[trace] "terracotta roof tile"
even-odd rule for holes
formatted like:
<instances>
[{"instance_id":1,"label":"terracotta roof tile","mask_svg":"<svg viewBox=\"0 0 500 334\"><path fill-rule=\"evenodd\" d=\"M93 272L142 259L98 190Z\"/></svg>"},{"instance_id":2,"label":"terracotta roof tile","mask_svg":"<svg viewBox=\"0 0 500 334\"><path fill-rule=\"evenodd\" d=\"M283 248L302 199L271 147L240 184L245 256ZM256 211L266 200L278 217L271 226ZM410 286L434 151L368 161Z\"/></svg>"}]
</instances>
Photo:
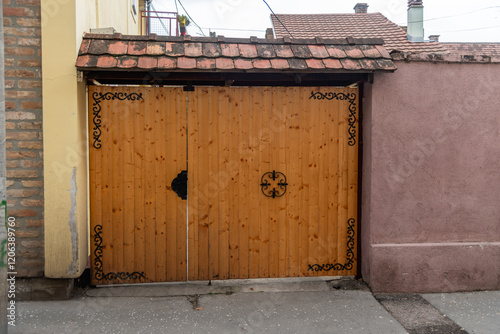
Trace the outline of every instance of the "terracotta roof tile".
<instances>
[{"instance_id":1,"label":"terracotta roof tile","mask_svg":"<svg viewBox=\"0 0 500 334\"><path fill-rule=\"evenodd\" d=\"M340 61L344 69L349 70L358 70L362 68L362 67L358 60L350 59L340 59Z\"/></svg>"},{"instance_id":2,"label":"terracotta roof tile","mask_svg":"<svg viewBox=\"0 0 500 334\"><path fill-rule=\"evenodd\" d=\"M317 59L307 59L305 60L308 67L314 69L320 69L325 68L325 66L322 61L323 60Z\"/></svg>"},{"instance_id":3,"label":"terracotta roof tile","mask_svg":"<svg viewBox=\"0 0 500 334\"><path fill-rule=\"evenodd\" d=\"M108 52L108 48L109 42L105 40L92 40L88 48L88 53L98 55L103 54L107 54Z\"/></svg>"},{"instance_id":4,"label":"terracotta roof tile","mask_svg":"<svg viewBox=\"0 0 500 334\"><path fill-rule=\"evenodd\" d=\"M147 49L146 53L149 55L161 55L165 54L166 49L165 42L161 43L162 42L147 42Z\"/></svg>"},{"instance_id":5,"label":"terracotta roof tile","mask_svg":"<svg viewBox=\"0 0 500 334\"><path fill-rule=\"evenodd\" d=\"M342 70L371 72L379 70L394 71L396 68L386 50L382 47L380 39L321 39L292 39L288 38L268 40L255 38L249 39L193 37L189 36L179 37L111 35L85 34L76 64L80 70L90 71L100 69L132 70L141 71L151 70L176 71L246 71L250 70L261 71L325 71L329 72Z\"/></svg>"},{"instance_id":6,"label":"terracotta roof tile","mask_svg":"<svg viewBox=\"0 0 500 334\"><path fill-rule=\"evenodd\" d=\"M416 43L408 41L406 32L399 26L388 19L380 13L353 13L351 14L279 14L271 16L275 34L278 39L289 35L289 30L295 38L346 38L350 36L354 38L382 38L388 51L415 52L424 52L447 53L446 48L436 42L428 42ZM284 29L283 24L287 27L288 31ZM283 23L281 24L278 19Z\"/></svg>"},{"instance_id":7,"label":"terracotta roof tile","mask_svg":"<svg viewBox=\"0 0 500 334\"><path fill-rule=\"evenodd\" d=\"M202 49L203 51L203 56L208 57L220 57L222 52L221 49L220 44L216 43L203 43Z\"/></svg>"},{"instance_id":8,"label":"terracotta roof tile","mask_svg":"<svg viewBox=\"0 0 500 334\"><path fill-rule=\"evenodd\" d=\"M305 60L304 59L290 58L288 61L291 69L300 70L308 69L307 68L307 64Z\"/></svg>"},{"instance_id":9,"label":"terracotta roof tile","mask_svg":"<svg viewBox=\"0 0 500 334\"><path fill-rule=\"evenodd\" d=\"M215 59L216 63L216 68L219 69L227 70L234 69L234 63L232 59L228 58L217 58Z\"/></svg>"},{"instance_id":10,"label":"terracotta roof tile","mask_svg":"<svg viewBox=\"0 0 500 334\"><path fill-rule=\"evenodd\" d=\"M344 46L344 50L348 58L364 58L365 56L360 48L356 46L352 46L346 45L348 46Z\"/></svg>"},{"instance_id":11,"label":"terracotta roof tile","mask_svg":"<svg viewBox=\"0 0 500 334\"><path fill-rule=\"evenodd\" d=\"M377 46L373 46L363 45L361 46L359 46L359 48L363 53L364 57L369 58L379 58L383 57L376 47Z\"/></svg>"},{"instance_id":12,"label":"terracotta roof tile","mask_svg":"<svg viewBox=\"0 0 500 334\"><path fill-rule=\"evenodd\" d=\"M375 45L376 48L383 58L385 58L390 59L391 57L389 53L386 48L380 45Z\"/></svg>"},{"instance_id":13,"label":"terracotta roof tile","mask_svg":"<svg viewBox=\"0 0 500 334\"><path fill-rule=\"evenodd\" d=\"M157 67L158 63L158 61L156 57L149 57L141 56L143 57L139 57L137 67L145 69L152 69Z\"/></svg>"},{"instance_id":14,"label":"terracotta roof tile","mask_svg":"<svg viewBox=\"0 0 500 334\"><path fill-rule=\"evenodd\" d=\"M253 67L257 69L267 69L272 68L270 60L266 59L255 59L251 62L253 63Z\"/></svg>"},{"instance_id":15,"label":"terracotta roof tile","mask_svg":"<svg viewBox=\"0 0 500 334\"><path fill-rule=\"evenodd\" d=\"M117 59L115 57L109 56L102 56L98 58L96 66L102 68L111 68L116 67L117 63Z\"/></svg>"},{"instance_id":16,"label":"terracotta roof tile","mask_svg":"<svg viewBox=\"0 0 500 334\"><path fill-rule=\"evenodd\" d=\"M277 58L270 60L272 69L280 69L278 70L289 69L290 67L288 61L285 59Z\"/></svg>"},{"instance_id":17,"label":"terracotta roof tile","mask_svg":"<svg viewBox=\"0 0 500 334\"><path fill-rule=\"evenodd\" d=\"M194 58L181 57L177 59L177 64L178 68L185 69L192 69L196 68L196 59Z\"/></svg>"},{"instance_id":18,"label":"terracotta roof tile","mask_svg":"<svg viewBox=\"0 0 500 334\"><path fill-rule=\"evenodd\" d=\"M118 62L117 67L126 69L127 68L133 68L137 67L137 57L129 56L122 56L117 58Z\"/></svg>"},{"instance_id":19,"label":"terracotta roof tile","mask_svg":"<svg viewBox=\"0 0 500 334\"><path fill-rule=\"evenodd\" d=\"M290 58L294 56L294 55L289 45L283 44L275 44L277 45L273 45L273 47L276 53L277 57L284 58Z\"/></svg>"},{"instance_id":20,"label":"terracotta roof tile","mask_svg":"<svg viewBox=\"0 0 500 334\"><path fill-rule=\"evenodd\" d=\"M489 56L500 56L500 43L441 43L444 47L452 53L466 55Z\"/></svg>"},{"instance_id":21,"label":"terracotta roof tile","mask_svg":"<svg viewBox=\"0 0 500 334\"><path fill-rule=\"evenodd\" d=\"M251 60L249 59L248 59L239 58L234 60L235 68L243 70L252 69L253 69L253 65Z\"/></svg>"},{"instance_id":22,"label":"terracotta roof tile","mask_svg":"<svg viewBox=\"0 0 500 334\"><path fill-rule=\"evenodd\" d=\"M183 56L184 54L184 44L182 43L166 42L166 45L165 54L169 56Z\"/></svg>"},{"instance_id":23,"label":"terracotta roof tile","mask_svg":"<svg viewBox=\"0 0 500 334\"><path fill-rule=\"evenodd\" d=\"M379 66L380 69L387 70L395 70L396 68L395 64L390 60L384 59L377 59L376 61Z\"/></svg>"},{"instance_id":24,"label":"terracotta roof tile","mask_svg":"<svg viewBox=\"0 0 500 334\"><path fill-rule=\"evenodd\" d=\"M333 69L342 69L343 67L339 60L337 59L327 58L329 59L324 59L322 60L326 68Z\"/></svg>"},{"instance_id":25,"label":"terracotta roof tile","mask_svg":"<svg viewBox=\"0 0 500 334\"><path fill-rule=\"evenodd\" d=\"M324 45L310 45L308 46L311 53L314 58L326 58L330 57L330 56Z\"/></svg>"},{"instance_id":26,"label":"terracotta roof tile","mask_svg":"<svg viewBox=\"0 0 500 334\"><path fill-rule=\"evenodd\" d=\"M164 57L159 57L158 60L158 68L163 69L176 69L177 67L177 60L176 58Z\"/></svg>"},{"instance_id":27,"label":"terracotta roof tile","mask_svg":"<svg viewBox=\"0 0 500 334\"><path fill-rule=\"evenodd\" d=\"M112 55L126 55L127 53L128 45L129 44L123 41L114 41L110 43L109 44L108 49L108 53Z\"/></svg>"},{"instance_id":28,"label":"terracotta roof tile","mask_svg":"<svg viewBox=\"0 0 500 334\"><path fill-rule=\"evenodd\" d=\"M222 56L227 57L238 57L240 54L240 52L237 44L224 44L226 43L222 44L221 45Z\"/></svg>"},{"instance_id":29,"label":"terracotta roof tile","mask_svg":"<svg viewBox=\"0 0 500 334\"><path fill-rule=\"evenodd\" d=\"M80 45L79 55L84 54L86 54L88 51L91 41L90 39L84 39L82 42L81 47Z\"/></svg>"},{"instance_id":30,"label":"terracotta roof tile","mask_svg":"<svg viewBox=\"0 0 500 334\"><path fill-rule=\"evenodd\" d=\"M196 68L199 69L207 70L216 68L216 60L212 58L197 58L196 61Z\"/></svg>"},{"instance_id":31,"label":"terracotta roof tile","mask_svg":"<svg viewBox=\"0 0 500 334\"><path fill-rule=\"evenodd\" d=\"M197 57L202 56L203 52L202 51L202 43L196 43L190 42L184 44L184 52L185 56L190 57Z\"/></svg>"},{"instance_id":32,"label":"terracotta roof tile","mask_svg":"<svg viewBox=\"0 0 500 334\"><path fill-rule=\"evenodd\" d=\"M93 64L92 66L91 61L95 59L96 60L95 62L96 64L97 58L93 57L92 57L89 55L81 55L77 57L76 67L82 68L85 67L95 66L95 64Z\"/></svg>"},{"instance_id":33,"label":"terracotta roof tile","mask_svg":"<svg viewBox=\"0 0 500 334\"><path fill-rule=\"evenodd\" d=\"M291 45L291 48L293 53L295 57L300 58L311 58L312 56L312 54L307 45Z\"/></svg>"},{"instance_id":34,"label":"terracotta roof tile","mask_svg":"<svg viewBox=\"0 0 500 334\"><path fill-rule=\"evenodd\" d=\"M256 48L256 46L252 44L238 44L238 47L240 51L240 56L246 58L255 58L258 56Z\"/></svg>"},{"instance_id":35,"label":"terracotta roof tile","mask_svg":"<svg viewBox=\"0 0 500 334\"><path fill-rule=\"evenodd\" d=\"M128 51L126 52L130 55L142 55L146 54L147 44L147 42L145 41L130 41L128 47Z\"/></svg>"},{"instance_id":36,"label":"terracotta roof tile","mask_svg":"<svg viewBox=\"0 0 500 334\"><path fill-rule=\"evenodd\" d=\"M341 46L331 45L327 45L326 48L327 51L331 57L336 58L346 58L347 56L347 55Z\"/></svg>"},{"instance_id":37,"label":"terracotta roof tile","mask_svg":"<svg viewBox=\"0 0 500 334\"><path fill-rule=\"evenodd\" d=\"M257 44L256 47L258 56L262 58L276 58L276 54L272 45L268 44Z\"/></svg>"}]
</instances>

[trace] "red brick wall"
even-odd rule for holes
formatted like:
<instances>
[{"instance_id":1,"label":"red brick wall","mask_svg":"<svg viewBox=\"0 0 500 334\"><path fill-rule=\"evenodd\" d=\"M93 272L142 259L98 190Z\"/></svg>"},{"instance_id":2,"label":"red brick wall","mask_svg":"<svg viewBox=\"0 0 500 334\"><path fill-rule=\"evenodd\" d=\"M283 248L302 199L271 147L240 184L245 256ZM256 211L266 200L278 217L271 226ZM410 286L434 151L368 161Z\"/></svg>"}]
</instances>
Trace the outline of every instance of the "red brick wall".
<instances>
[{"instance_id":1,"label":"red brick wall","mask_svg":"<svg viewBox=\"0 0 500 334\"><path fill-rule=\"evenodd\" d=\"M44 268L43 203L43 163L42 140L42 98L40 0L3 0L5 56L6 115L7 159L7 180L8 216L16 217L17 225L16 233L17 241L17 249L16 267L19 277L33 277L42 276Z\"/></svg>"}]
</instances>

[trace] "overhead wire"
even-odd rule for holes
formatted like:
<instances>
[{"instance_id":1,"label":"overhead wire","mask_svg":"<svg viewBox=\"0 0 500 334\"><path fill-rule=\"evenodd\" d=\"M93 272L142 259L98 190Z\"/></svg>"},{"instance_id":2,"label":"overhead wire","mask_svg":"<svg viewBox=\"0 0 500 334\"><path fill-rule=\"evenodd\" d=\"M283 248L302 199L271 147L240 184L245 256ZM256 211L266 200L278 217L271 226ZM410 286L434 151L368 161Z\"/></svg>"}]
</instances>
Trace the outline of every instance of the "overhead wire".
<instances>
[{"instance_id":1,"label":"overhead wire","mask_svg":"<svg viewBox=\"0 0 500 334\"><path fill-rule=\"evenodd\" d=\"M482 11L490 9L499 8L500 8L500 6L489 6L491 7L487 7L475 10L470 12L452 15L445 16L441 17L437 17L428 19L424 19L423 21L410 21L407 23L414 23L425 22L430 21L443 19L461 16L467 15Z\"/></svg>"},{"instance_id":2,"label":"overhead wire","mask_svg":"<svg viewBox=\"0 0 500 334\"><path fill-rule=\"evenodd\" d=\"M225 28L201 28L204 29L211 30L209 29L215 30L219 30L236 31L247 31L260 32L264 32L267 30L261 30L247 29L243 29Z\"/></svg>"},{"instance_id":3,"label":"overhead wire","mask_svg":"<svg viewBox=\"0 0 500 334\"><path fill-rule=\"evenodd\" d=\"M284 28L288 33L289 33L290 37L294 38L292 34L283 23L277 16L274 12L270 6L266 1L267 0L263 0L263 1L267 6L271 12L274 16Z\"/></svg>"}]
</instances>

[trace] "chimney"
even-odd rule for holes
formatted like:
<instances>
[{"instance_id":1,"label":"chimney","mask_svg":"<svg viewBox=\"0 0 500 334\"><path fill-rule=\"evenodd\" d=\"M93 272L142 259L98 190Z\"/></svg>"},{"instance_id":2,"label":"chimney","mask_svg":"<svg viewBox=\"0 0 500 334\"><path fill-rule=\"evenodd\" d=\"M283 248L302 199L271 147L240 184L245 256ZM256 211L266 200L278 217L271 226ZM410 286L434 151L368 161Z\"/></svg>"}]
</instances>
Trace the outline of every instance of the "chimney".
<instances>
[{"instance_id":1,"label":"chimney","mask_svg":"<svg viewBox=\"0 0 500 334\"><path fill-rule=\"evenodd\" d=\"M418 0L408 0L408 9L407 16L408 20L407 35L409 41L414 42L424 42L423 16L423 2Z\"/></svg>"},{"instance_id":2,"label":"chimney","mask_svg":"<svg viewBox=\"0 0 500 334\"><path fill-rule=\"evenodd\" d=\"M267 28L266 31L265 38L268 39L274 39L274 33L272 28Z\"/></svg>"},{"instance_id":3,"label":"chimney","mask_svg":"<svg viewBox=\"0 0 500 334\"><path fill-rule=\"evenodd\" d=\"M354 8L356 14L357 13L367 13L368 4L366 3L357 3Z\"/></svg>"},{"instance_id":4,"label":"chimney","mask_svg":"<svg viewBox=\"0 0 500 334\"><path fill-rule=\"evenodd\" d=\"M440 35L430 35L429 38L430 41L435 42L439 42L439 39Z\"/></svg>"}]
</instances>

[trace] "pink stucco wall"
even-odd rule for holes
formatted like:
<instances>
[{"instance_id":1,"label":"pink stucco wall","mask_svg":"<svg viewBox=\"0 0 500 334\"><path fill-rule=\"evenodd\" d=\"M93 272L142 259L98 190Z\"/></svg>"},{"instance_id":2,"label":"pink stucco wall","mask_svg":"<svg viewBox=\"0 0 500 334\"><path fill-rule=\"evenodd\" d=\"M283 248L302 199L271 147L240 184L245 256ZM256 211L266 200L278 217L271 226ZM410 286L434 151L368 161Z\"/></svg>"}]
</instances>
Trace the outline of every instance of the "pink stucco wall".
<instances>
[{"instance_id":1,"label":"pink stucco wall","mask_svg":"<svg viewBox=\"0 0 500 334\"><path fill-rule=\"evenodd\" d=\"M362 183L362 275L375 292L397 292L402 291L427 292L487 289L500 289L500 64L476 64L413 62L396 62L398 69L395 73L376 74L374 84L365 86L363 127L364 135Z\"/></svg>"}]
</instances>

